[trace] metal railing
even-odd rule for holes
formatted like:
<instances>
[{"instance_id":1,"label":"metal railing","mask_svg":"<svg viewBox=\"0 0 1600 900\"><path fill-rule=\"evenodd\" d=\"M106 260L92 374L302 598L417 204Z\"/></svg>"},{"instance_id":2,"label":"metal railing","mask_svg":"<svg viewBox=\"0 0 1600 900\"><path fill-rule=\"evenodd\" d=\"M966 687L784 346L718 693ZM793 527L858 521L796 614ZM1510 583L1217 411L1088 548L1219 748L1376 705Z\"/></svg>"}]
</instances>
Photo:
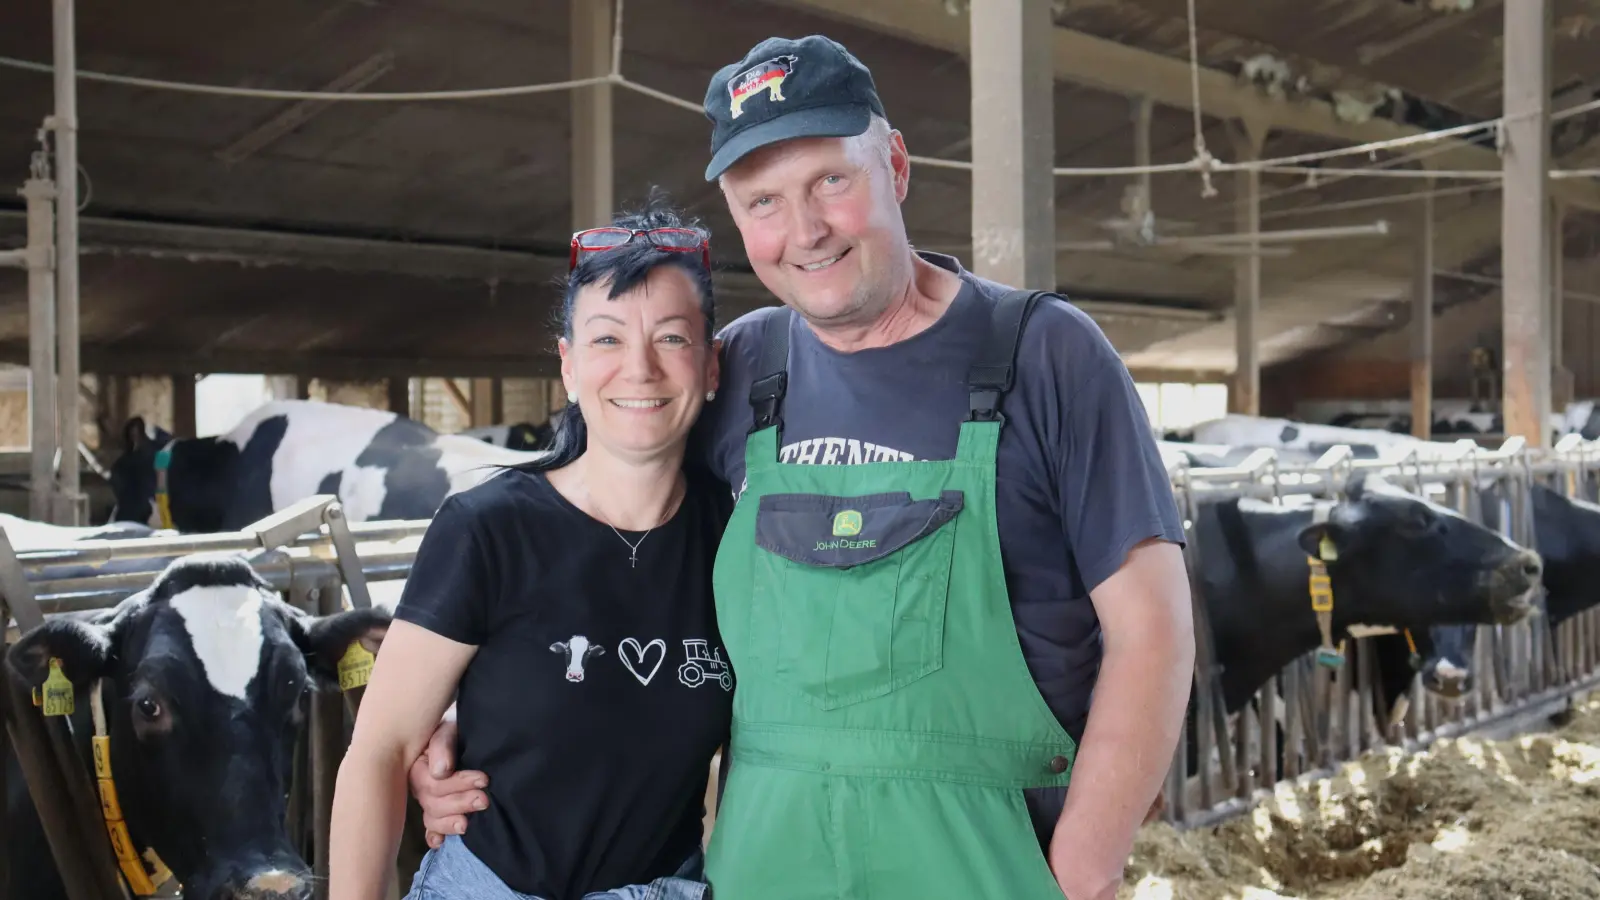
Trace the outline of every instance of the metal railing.
<instances>
[{"instance_id":1,"label":"metal railing","mask_svg":"<svg viewBox=\"0 0 1600 900\"><path fill-rule=\"evenodd\" d=\"M429 520L349 525L336 498L316 495L235 533L165 536L141 539L84 541L65 548L16 552L0 528L0 623L15 618L15 627L7 629L6 651L14 638L41 626L46 615L112 607L130 595L150 586L171 559L194 553L238 552L291 605L316 615L329 615L345 607L370 608L369 581L405 578L415 550L395 548L393 543L419 540ZM94 786L65 723L36 712L33 691L11 664L8 652L3 670L6 730L0 733L0 757L14 747L70 900L126 900ZM312 867L317 897L325 897L333 789L349 726L359 706L361 687L338 694L312 692L306 730L298 736L287 823L293 844ZM6 841L0 843L0 876L9 870ZM66 568L92 572L64 577L53 574ZM0 899L6 899L7 880L0 877ZM144 563L125 572L117 563Z\"/></svg>"},{"instance_id":2,"label":"metal railing","mask_svg":"<svg viewBox=\"0 0 1600 900\"><path fill-rule=\"evenodd\" d=\"M1199 574L1196 522L1201 504L1247 497L1279 504L1340 499L1346 480L1355 473L1376 473L1400 487L1421 493L1482 525L1488 518L1479 506L1480 490L1498 486L1510 514L1497 516L1500 533L1525 548L1537 550L1530 498L1531 487L1540 482L1569 496L1591 498L1600 468L1600 444L1569 435L1550 450L1529 449L1519 437L1490 450L1463 438L1450 452L1423 459L1414 450L1402 456L1355 460L1348 447L1335 447L1311 464L1280 464L1275 450L1263 448L1231 467L1191 467L1178 462L1168 471L1185 521L1197 640L1192 718L1184 725L1167 780L1162 818L1181 828L1206 826L1246 811L1285 781L1301 782L1331 775L1341 764L1387 744L1415 752L1439 740L1519 717L1558 709L1570 696L1600 686L1600 609L1588 609L1552 630L1541 611L1513 625L1479 625L1473 665L1474 687L1464 698L1449 700L1427 693L1414 672L1393 721L1374 707L1375 656L1370 635L1348 638L1347 663L1330 672L1311 652L1296 658L1257 689L1252 702L1233 715L1224 714L1212 633ZM1189 772L1190 754L1198 761L1198 771Z\"/></svg>"},{"instance_id":3,"label":"metal railing","mask_svg":"<svg viewBox=\"0 0 1600 900\"><path fill-rule=\"evenodd\" d=\"M1529 450L1516 438L1491 451L1465 438L1437 457L1355 459L1349 447L1336 447L1312 464L1282 464L1272 449L1256 451L1239 465L1225 468L1174 467L1169 474L1186 523L1197 632L1195 699L1199 772L1187 772L1186 725L1167 782L1165 818L1183 828L1205 825L1244 811L1281 780L1302 780L1328 774L1339 764L1385 743L1416 750L1442 738L1546 707L1600 682L1600 611L1591 610L1565 623L1552 640L1541 639L1542 617L1507 626L1480 626L1473 695L1454 703L1426 694L1413 677L1404 716L1396 723L1381 722L1371 704L1372 655L1361 651L1370 638L1351 639L1356 663L1330 673L1307 654L1287 666L1256 691L1255 704L1232 716L1224 715L1210 630L1199 582L1194 522L1200 504L1247 497L1283 504L1338 498L1351 474L1372 471L1483 522L1477 488L1499 482L1511 500L1512 514L1501 526L1520 545L1535 548L1527 491L1537 478L1575 496L1591 491L1600 466L1600 442L1565 440L1551 451ZM20 632L35 628L44 615L110 607L151 584L169 559L196 552L239 552L291 604L320 615L340 610L344 590L355 607L370 605L367 582L406 578L428 520L348 524L333 497L314 497L238 532L82 542L66 547L15 553L0 531L0 619L15 615ZM86 771L74 766L64 727L32 713L31 685L21 685L7 665L6 718L10 737L24 761L25 777L44 814L47 834L72 900L124 897ZM318 877L317 896L326 896L328 834L334 782L358 692L343 697L315 695L296 759L289 814L291 835ZM5 870L5 848L0 845L0 876Z\"/></svg>"}]
</instances>

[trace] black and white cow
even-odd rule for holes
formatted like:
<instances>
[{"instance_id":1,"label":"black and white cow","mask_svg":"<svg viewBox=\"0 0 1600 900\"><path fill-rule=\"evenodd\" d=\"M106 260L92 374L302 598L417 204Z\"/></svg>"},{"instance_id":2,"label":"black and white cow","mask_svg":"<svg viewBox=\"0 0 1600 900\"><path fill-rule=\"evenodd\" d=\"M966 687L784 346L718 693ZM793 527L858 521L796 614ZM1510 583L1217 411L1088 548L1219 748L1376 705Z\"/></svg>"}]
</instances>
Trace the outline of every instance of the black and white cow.
<instances>
[{"instance_id":1,"label":"black and white cow","mask_svg":"<svg viewBox=\"0 0 1600 900\"><path fill-rule=\"evenodd\" d=\"M1330 506L1325 523L1314 523L1312 505L1280 505L1246 498L1201 504L1195 524L1199 583L1215 638L1225 703L1236 711L1271 675L1320 645L1320 634L1310 601L1308 556L1319 556L1322 535L1330 537L1338 557L1325 562L1335 598L1332 620L1335 642L1353 624L1422 630L1450 623L1511 623L1526 617L1543 570L1540 557L1444 506L1400 488L1373 474L1357 474L1346 483L1346 498Z\"/></svg>"},{"instance_id":2,"label":"black and white cow","mask_svg":"<svg viewBox=\"0 0 1600 900\"><path fill-rule=\"evenodd\" d=\"M111 482L117 505L112 519L162 525L156 503L158 450L171 449L166 483L173 526L184 533L236 530L317 493L337 495L350 522L431 518L446 497L484 481L501 467L534 460L543 453L511 450L459 435L441 435L423 424L391 412L312 401L284 400L262 405L223 436L175 440L162 429L147 429L142 418L131 419L124 428L126 450L111 467Z\"/></svg>"},{"instance_id":3,"label":"black and white cow","mask_svg":"<svg viewBox=\"0 0 1600 900\"><path fill-rule=\"evenodd\" d=\"M40 522L0 512L0 529L4 530L13 550L19 553L36 550L66 548L75 543L88 540L123 540L149 537L156 533L156 529L146 524L134 522L116 522L95 526L66 526Z\"/></svg>"},{"instance_id":4,"label":"black and white cow","mask_svg":"<svg viewBox=\"0 0 1600 900\"><path fill-rule=\"evenodd\" d=\"M537 425L527 422L480 427L460 431L460 435L509 449L533 451L550 449L554 436L553 417L552 422Z\"/></svg>"},{"instance_id":5,"label":"black and white cow","mask_svg":"<svg viewBox=\"0 0 1600 900\"><path fill-rule=\"evenodd\" d=\"M1531 485L1529 499L1534 542L1545 564L1543 616L1537 628L1553 631L1564 622L1600 603L1600 504L1568 496L1543 484ZM1433 692L1446 697L1458 697L1472 689L1471 665L1479 629L1473 626L1443 628L1434 637L1432 650L1424 655L1424 684ZM1486 523L1495 528L1500 524L1505 493L1499 484L1479 492ZM1556 642L1553 647L1559 659L1560 645ZM1449 684L1451 675L1459 684Z\"/></svg>"},{"instance_id":6,"label":"black and white cow","mask_svg":"<svg viewBox=\"0 0 1600 900\"><path fill-rule=\"evenodd\" d=\"M1309 556L1323 558L1320 543L1325 534L1336 549L1336 559L1324 560L1335 597L1330 631L1336 644L1358 625L1412 629L1414 634L1452 623L1510 623L1527 616L1542 572L1540 557L1444 506L1394 486L1375 474L1356 474L1346 483L1346 498L1329 506L1325 523L1314 522L1314 505L1279 505L1247 498L1200 503L1194 528L1196 578L1212 632L1224 709L1230 715L1245 708L1263 685L1289 663L1317 649L1322 640L1309 594ZM1190 700L1187 751L1190 773L1197 766L1194 698Z\"/></svg>"},{"instance_id":7,"label":"black and white cow","mask_svg":"<svg viewBox=\"0 0 1600 900\"><path fill-rule=\"evenodd\" d=\"M1164 435L1165 440L1174 444L1190 443L1227 447L1231 453L1262 448L1278 449L1280 461L1300 463L1314 461L1329 449L1342 444L1350 447L1354 459L1372 459L1402 456L1414 449L1421 459L1451 458L1460 452L1454 443L1426 440L1381 429L1348 428L1294 421L1282 418L1230 414L1219 418L1198 423L1190 429L1173 430Z\"/></svg>"},{"instance_id":8,"label":"black and white cow","mask_svg":"<svg viewBox=\"0 0 1600 900\"><path fill-rule=\"evenodd\" d=\"M123 817L136 848L152 848L192 900L305 900L313 895L309 870L291 846L285 825L286 797L293 749L302 720L302 696L309 690L338 690L337 663L353 640L375 653L390 622L387 612L370 608L315 618L283 603L243 558L232 555L192 555L173 561L149 587L110 609L51 617L10 649L6 661L27 684L43 683L51 657L59 659L75 693L72 733L84 760L90 759L92 689L99 682L110 742L111 766ZM66 897L15 757L8 757L6 810L11 867L10 897L34 900Z\"/></svg>"}]
</instances>

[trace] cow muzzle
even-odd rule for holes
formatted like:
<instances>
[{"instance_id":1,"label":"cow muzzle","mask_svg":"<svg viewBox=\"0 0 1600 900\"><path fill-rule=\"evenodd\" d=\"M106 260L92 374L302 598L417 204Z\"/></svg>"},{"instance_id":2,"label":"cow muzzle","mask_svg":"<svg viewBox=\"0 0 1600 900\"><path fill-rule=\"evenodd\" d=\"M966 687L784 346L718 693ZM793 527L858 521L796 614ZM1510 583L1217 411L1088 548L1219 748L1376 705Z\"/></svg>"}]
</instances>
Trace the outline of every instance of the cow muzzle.
<instances>
[{"instance_id":1,"label":"cow muzzle","mask_svg":"<svg viewBox=\"0 0 1600 900\"><path fill-rule=\"evenodd\" d=\"M218 900L312 900L312 884L309 872L273 868L246 874L231 880L215 895Z\"/></svg>"},{"instance_id":2,"label":"cow muzzle","mask_svg":"<svg viewBox=\"0 0 1600 900\"><path fill-rule=\"evenodd\" d=\"M1422 674L1423 687L1430 693L1448 699L1458 699L1473 690L1473 680L1471 671L1457 666L1448 660L1441 659L1427 667Z\"/></svg>"},{"instance_id":3,"label":"cow muzzle","mask_svg":"<svg viewBox=\"0 0 1600 900\"><path fill-rule=\"evenodd\" d=\"M1521 550L1511 556L1488 575L1487 583L1491 616L1496 624L1513 624L1527 617L1533 609L1532 595L1542 579L1542 559L1535 551Z\"/></svg>"}]
</instances>

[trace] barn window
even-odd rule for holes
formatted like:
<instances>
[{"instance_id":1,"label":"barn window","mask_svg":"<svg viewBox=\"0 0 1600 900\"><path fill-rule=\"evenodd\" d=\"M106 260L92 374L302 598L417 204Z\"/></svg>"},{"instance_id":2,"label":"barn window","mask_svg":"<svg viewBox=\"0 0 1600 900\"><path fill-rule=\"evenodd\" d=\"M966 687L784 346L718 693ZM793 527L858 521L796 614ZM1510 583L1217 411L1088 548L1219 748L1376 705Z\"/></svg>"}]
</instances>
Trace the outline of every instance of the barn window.
<instances>
[{"instance_id":1,"label":"barn window","mask_svg":"<svg viewBox=\"0 0 1600 900\"><path fill-rule=\"evenodd\" d=\"M1220 383L1140 382L1135 385L1153 427L1159 430L1187 428L1199 422L1223 417L1227 412L1228 386Z\"/></svg>"}]
</instances>

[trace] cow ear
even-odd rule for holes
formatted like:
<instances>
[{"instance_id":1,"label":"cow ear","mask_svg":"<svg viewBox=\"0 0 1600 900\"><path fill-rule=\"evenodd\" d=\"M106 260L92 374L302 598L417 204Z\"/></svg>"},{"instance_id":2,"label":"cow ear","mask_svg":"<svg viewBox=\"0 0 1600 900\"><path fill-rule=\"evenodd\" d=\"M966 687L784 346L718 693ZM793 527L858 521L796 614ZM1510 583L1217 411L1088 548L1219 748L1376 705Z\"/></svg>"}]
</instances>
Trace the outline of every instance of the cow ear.
<instances>
[{"instance_id":1,"label":"cow ear","mask_svg":"<svg viewBox=\"0 0 1600 900\"><path fill-rule=\"evenodd\" d=\"M350 610L320 617L300 616L292 620L291 628L297 644L305 656L309 671L318 682L319 689L337 688L339 681L338 663L357 641L368 652L376 656L391 621L391 614L380 606Z\"/></svg>"},{"instance_id":2,"label":"cow ear","mask_svg":"<svg viewBox=\"0 0 1600 900\"><path fill-rule=\"evenodd\" d=\"M1343 530L1332 522L1310 524L1300 531L1297 537L1297 541L1301 549L1310 557L1326 563L1336 562L1341 553L1348 548L1348 541L1344 540Z\"/></svg>"},{"instance_id":3,"label":"cow ear","mask_svg":"<svg viewBox=\"0 0 1600 900\"><path fill-rule=\"evenodd\" d=\"M135 416L127 420L123 428L123 434L125 449L130 452L142 449L149 441L145 420L140 416Z\"/></svg>"},{"instance_id":4,"label":"cow ear","mask_svg":"<svg viewBox=\"0 0 1600 900\"><path fill-rule=\"evenodd\" d=\"M61 660L62 673L79 689L106 673L114 644L115 622L100 624L78 619L53 618L23 636L7 653L6 662L26 686L35 687L42 685L48 675L52 658Z\"/></svg>"}]
</instances>

